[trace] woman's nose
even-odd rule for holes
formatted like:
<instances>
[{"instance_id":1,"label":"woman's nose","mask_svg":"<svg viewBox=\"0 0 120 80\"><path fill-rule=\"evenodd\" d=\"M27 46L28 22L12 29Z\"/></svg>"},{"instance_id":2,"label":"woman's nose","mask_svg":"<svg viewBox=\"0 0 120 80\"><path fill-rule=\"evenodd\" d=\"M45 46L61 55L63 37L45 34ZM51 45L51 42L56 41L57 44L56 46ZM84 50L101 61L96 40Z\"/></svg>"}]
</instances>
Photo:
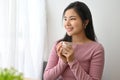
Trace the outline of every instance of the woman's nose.
<instances>
[{"instance_id":1,"label":"woman's nose","mask_svg":"<svg viewBox=\"0 0 120 80\"><path fill-rule=\"evenodd\" d=\"M70 26L71 25L69 20L66 21L66 26Z\"/></svg>"}]
</instances>

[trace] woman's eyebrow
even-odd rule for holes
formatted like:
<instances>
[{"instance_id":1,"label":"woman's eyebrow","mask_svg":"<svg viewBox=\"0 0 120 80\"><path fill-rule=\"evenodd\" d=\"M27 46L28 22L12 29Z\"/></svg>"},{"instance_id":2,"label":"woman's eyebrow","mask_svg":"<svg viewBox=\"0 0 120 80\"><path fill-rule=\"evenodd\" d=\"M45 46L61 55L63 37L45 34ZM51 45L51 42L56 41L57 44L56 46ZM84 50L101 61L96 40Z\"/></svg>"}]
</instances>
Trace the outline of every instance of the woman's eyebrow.
<instances>
[{"instance_id":1,"label":"woman's eyebrow","mask_svg":"<svg viewBox=\"0 0 120 80\"><path fill-rule=\"evenodd\" d=\"M72 16L68 17L64 16L64 18L75 18L77 16Z\"/></svg>"},{"instance_id":2,"label":"woman's eyebrow","mask_svg":"<svg viewBox=\"0 0 120 80\"><path fill-rule=\"evenodd\" d=\"M68 18L77 17L75 16L71 16Z\"/></svg>"}]
</instances>

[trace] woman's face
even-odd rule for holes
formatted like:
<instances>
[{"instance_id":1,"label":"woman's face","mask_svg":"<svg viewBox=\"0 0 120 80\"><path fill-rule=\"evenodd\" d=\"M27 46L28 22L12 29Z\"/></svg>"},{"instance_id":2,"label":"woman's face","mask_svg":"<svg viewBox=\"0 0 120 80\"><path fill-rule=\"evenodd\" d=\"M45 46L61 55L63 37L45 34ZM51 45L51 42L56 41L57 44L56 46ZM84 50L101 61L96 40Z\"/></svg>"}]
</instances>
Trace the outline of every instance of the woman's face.
<instances>
[{"instance_id":1,"label":"woman's face","mask_svg":"<svg viewBox=\"0 0 120 80\"><path fill-rule=\"evenodd\" d=\"M69 9L65 12L64 17L64 26L68 35L71 36L81 34L83 31L84 33L84 26L82 20L78 14L73 10L75 9Z\"/></svg>"}]
</instances>

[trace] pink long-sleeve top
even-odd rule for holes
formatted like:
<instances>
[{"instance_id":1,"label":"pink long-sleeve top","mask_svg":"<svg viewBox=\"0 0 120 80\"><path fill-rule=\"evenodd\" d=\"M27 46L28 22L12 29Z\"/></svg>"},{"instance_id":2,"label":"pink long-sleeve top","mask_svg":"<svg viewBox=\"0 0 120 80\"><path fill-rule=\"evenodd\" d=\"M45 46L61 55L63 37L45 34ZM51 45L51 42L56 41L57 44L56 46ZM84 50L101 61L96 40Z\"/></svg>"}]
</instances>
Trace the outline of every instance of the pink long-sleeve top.
<instances>
[{"instance_id":1,"label":"pink long-sleeve top","mask_svg":"<svg viewBox=\"0 0 120 80\"><path fill-rule=\"evenodd\" d=\"M81 44L73 44L74 53L75 59L74 58L73 62L67 63L67 64L62 61L63 60L59 58L56 52L56 43L53 47L50 55L48 61L47 65L44 72L44 80L101 80L102 75L104 66L104 49L102 45L100 43L96 42L89 42L91 43Z\"/></svg>"}]
</instances>

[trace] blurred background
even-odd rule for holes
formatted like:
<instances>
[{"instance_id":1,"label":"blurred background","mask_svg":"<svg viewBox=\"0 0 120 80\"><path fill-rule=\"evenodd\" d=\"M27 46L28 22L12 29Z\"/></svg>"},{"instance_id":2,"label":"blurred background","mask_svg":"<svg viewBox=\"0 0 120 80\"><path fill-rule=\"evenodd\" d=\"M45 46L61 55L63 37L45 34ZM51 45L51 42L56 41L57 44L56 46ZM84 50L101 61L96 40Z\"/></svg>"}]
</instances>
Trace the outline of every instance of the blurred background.
<instances>
[{"instance_id":1,"label":"blurred background","mask_svg":"<svg viewBox=\"0 0 120 80\"><path fill-rule=\"evenodd\" d=\"M13 66L20 71L24 73L25 77L38 78L41 80L42 71L43 67L43 61L47 61L52 47L55 42L60 39L64 37L65 31L62 22L62 14L67 5L76 0L25 0L0 0L0 67L8 67ZM120 1L118 0L79 0L77 1L82 1L86 3L90 9L92 14L94 27L98 40L104 47L105 49L105 64L103 76L102 80L119 80L120 78L119 73L120 75L120 68L119 70L120 64L119 65L120 57L119 59L120 53L120 44L119 46L120 37L119 33L120 27L120 9L119 11L120 4L119 6Z\"/></svg>"}]
</instances>

